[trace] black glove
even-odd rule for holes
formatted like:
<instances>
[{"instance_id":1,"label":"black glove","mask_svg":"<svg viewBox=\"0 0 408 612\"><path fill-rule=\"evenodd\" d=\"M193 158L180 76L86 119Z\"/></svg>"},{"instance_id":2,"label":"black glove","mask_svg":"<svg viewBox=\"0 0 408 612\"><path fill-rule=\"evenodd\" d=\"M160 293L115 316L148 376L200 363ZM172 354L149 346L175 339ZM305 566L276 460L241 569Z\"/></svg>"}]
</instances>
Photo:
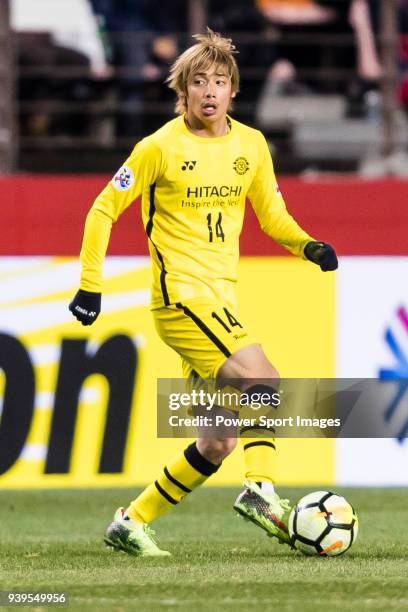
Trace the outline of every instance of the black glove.
<instances>
[{"instance_id":1,"label":"black glove","mask_svg":"<svg viewBox=\"0 0 408 612\"><path fill-rule=\"evenodd\" d=\"M316 264L319 265L322 271L332 271L338 269L338 260L335 251L332 246L323 242L310 241L303 250L306 258Z\"/></svg>"},{"instance_id":2,"label":"black glove","mask_svg":"<svg viewBox=\"0 0 408 612\"><path fill-rule=\"evenodd\" d=\"M91 292L79 290L69 305L69 309L74 316L84 325L91 325L97 318L101 310L101 293Z\"/></svg>"}]
</instances>

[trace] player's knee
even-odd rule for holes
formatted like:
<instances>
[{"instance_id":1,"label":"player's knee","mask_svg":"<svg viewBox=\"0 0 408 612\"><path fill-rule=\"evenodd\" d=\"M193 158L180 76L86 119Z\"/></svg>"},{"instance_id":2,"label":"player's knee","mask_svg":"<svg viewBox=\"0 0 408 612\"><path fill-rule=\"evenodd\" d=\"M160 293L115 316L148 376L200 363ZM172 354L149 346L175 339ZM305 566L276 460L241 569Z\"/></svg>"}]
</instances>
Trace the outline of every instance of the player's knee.
<instances>
[{"instance_id":1,"label":"player's knee","mask_svg":"<svg viewBox=\"0 0 408 612\"><path fill-rule=\"evenodd\" d=\"M213 463L218 464L225 458L235 449L237 442L236 438L200 438L197 443L197 447L200 453L207 459Z\"/></svg>"},{"instance_id":2,"label":"player's knee","mask_svg":"<svg viewBox=\"0 0 408 612\"><path fill-rule=\"evenodd\" d=\"M266 384L266 380L275 380L275 385L279 378L279 374L275 367L271 364L262 349L259 345L251 345L242 349L229 357L220 368L217 379L220 386L227 385L239 388L242 392L246 387L256 384L253 380L258 380L260 384Z\"/></svg>"}]
</instances>

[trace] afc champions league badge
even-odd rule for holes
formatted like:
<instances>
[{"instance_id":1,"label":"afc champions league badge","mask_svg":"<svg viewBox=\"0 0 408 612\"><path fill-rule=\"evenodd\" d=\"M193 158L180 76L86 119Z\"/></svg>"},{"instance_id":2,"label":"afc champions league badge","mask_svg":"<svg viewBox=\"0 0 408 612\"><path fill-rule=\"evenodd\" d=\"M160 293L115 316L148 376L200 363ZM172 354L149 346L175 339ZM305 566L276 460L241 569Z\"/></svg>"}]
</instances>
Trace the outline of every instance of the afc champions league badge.
<instances>
[{"instance_id":1,"label":"afc champions league badge","mask_svg":"<svg viewBox=\"0 0 408 612\"><path fill-rule=\"evenodd\" d=\"M112 180L113 187L118 191L125 191L129 189L133 185L134 181L134 175L132 170L127 166L122 166L117 172L114 176Z\"/></svg>"}]
</instances>

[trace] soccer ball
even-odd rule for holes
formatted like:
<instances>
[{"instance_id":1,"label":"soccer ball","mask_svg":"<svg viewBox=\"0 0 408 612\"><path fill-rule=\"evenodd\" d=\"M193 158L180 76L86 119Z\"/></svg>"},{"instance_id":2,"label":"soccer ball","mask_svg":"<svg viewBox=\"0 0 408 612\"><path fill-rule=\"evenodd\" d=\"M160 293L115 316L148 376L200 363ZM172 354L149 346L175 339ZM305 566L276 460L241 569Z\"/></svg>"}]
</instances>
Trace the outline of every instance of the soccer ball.
<instances>
[{"instance_id":1,"label":"soccer ball","mask_svg":"<svg viewBox=\"0 0 408 612\"><path fill-rule=\"evenodd\" d=\"M327 491L316 491L301 498L291 512L289 518L289 532L292 545L306 555L335 556L342 554L348 550L356 539L358 531L358 518L353 508L343 496Z\"/></svg>"}]
</instances>

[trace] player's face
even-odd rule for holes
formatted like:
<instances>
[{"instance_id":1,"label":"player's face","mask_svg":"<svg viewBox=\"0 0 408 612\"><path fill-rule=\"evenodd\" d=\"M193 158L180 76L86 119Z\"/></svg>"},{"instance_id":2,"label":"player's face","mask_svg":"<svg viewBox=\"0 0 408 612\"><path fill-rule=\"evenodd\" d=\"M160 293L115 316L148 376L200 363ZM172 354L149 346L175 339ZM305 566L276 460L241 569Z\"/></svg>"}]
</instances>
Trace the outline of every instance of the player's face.
<instances>
[{"instance_id":1,"label":"player's face","mask_svg":"<svg viewBox=\"0 0 408 612\"><path fill-rule=\"evenodd\" d=\"M191 76L187 86L187 119L192 122L198 120L205 125L213 124L224 121L230 104L231 98L235 97L235 93L232 92L231 79L222 67L213 67L208 70L197 73Z\"/></svg>"}]
</instances>

